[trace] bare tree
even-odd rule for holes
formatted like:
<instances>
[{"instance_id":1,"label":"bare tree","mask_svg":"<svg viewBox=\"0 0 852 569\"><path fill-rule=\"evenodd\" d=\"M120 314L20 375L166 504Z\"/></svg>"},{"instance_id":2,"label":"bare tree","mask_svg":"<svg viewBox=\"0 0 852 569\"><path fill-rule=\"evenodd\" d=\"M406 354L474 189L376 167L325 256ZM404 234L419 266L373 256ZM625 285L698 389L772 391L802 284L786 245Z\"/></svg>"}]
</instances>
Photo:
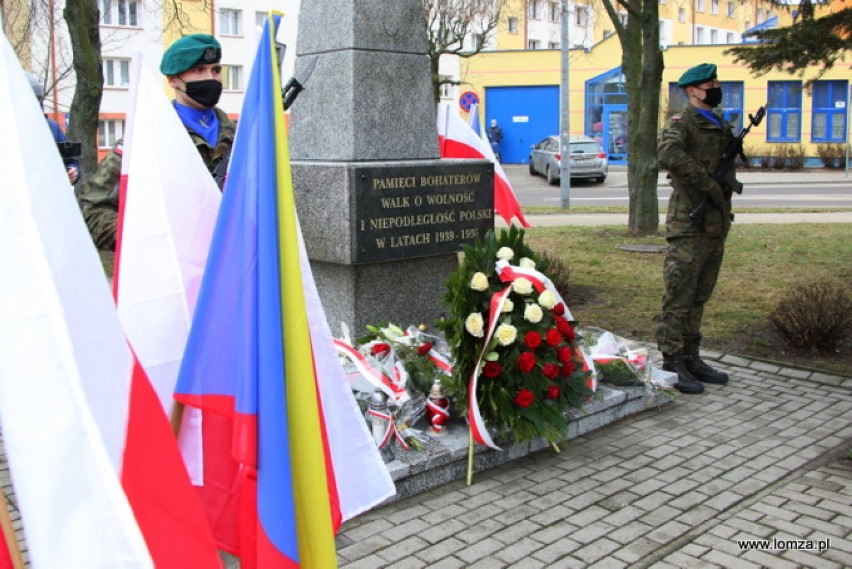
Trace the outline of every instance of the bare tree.
<instances>
[{"instance_id":1,"label":"bare tree","mask_svg":"<svg viewBox=\"0 0 852 569\"><path fill-rule=\"evenodd\" d=\"M628 228L633 235L656 233L659 223L657 185L659 166L656 152L662 76L664 68L663 54L660 48L658 0L601 0L613 24L622 48L622 68L628 100L628 175L629 207ZM627 13L626 23L622 22L620 13L623 9Z\"/></svg>"},{"instance_id":2,"label":"bare tree","mask_svg":"<svg viewBox=\"0 0 852 569\"><path fill-rule=\"evenodd\" d=\"M469 58L483 50L489 37L498 25L507 0L423 0L424 15L427 25L428 51L434 96L436 103L440 100L440 89L442 85L449 84L456 85L461 84L459 80L441 76L439 72L439 63L442 55L455 55L462 58Z\"/></svg>"}]
</instances>

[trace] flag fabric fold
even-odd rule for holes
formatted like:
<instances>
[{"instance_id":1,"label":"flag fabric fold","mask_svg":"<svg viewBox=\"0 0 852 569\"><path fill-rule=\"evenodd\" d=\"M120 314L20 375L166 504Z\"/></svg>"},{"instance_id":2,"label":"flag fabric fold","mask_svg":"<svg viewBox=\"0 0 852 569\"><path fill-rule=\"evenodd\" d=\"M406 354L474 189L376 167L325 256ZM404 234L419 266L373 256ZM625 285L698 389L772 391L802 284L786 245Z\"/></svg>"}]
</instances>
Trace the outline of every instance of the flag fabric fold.
<instances>
[{"instance_id":1,"label":"flag fabric fold","mask_svg":"<svg viewBox=\"0 0 852 569\"><path fill-rule=\"evenodd\" d=\"M523 227L530 227L524 216L507 176L501 165L497 160L489 143L481 138L452 108L449 103L439 103L437 115L437 125L440 153L443 158L470 158L490 160L494 165L494 209L509 225L515 217Z\"/></svg>"},{"instance_id":2,"label":"flag fabric fold","mask_svg":"<svg viewBox=\"0 0 852 569\"><path fill-rule=\"evenodd\" d=\"M220 429L213 438L205 429L205 475L208 468L207 452L213 445L232 454L231 466L239 475L230 497L222 497L218 539L233 538L233 543L219 543L240 556L242 567L336 567L334 532L340 521L371 507L394 494L393 484L368 433L338 361L310 272L297 222L274 39L280 15L267 19L245 96L220 211L175 394L177 401L216 413L233 422L232 429Z\"/></svg>"},{"instance_id":3,"label":"flag fabric fold","mask_svg":"<svg viewBox=\"0 0 852 569\"><path fill-rule=\"evenodd\" d=\"M217 567L221 565L199 503L185 472L172 431L145 373L128 346L101 265L72 193L68 191L66 172L57 153L44 151L55 144L22 70L5 36L0 41L0 167L12 192L0 193L0 261L5 271L0 283L0 419L15 490L21 512L31 563L39 568L90 567Z\"/></svg>"},{"instance_id":4,"label":"flag fabric fold","mask_svg":"<svg viewBox=\"0 0 852 569\"><path fill-rule=\"evenodd\" d=\"M469 109L468 124L473 131L477 137L482 138L482 132L479 114L478 104L474 103Z\"/></svg>"}]
</instances>

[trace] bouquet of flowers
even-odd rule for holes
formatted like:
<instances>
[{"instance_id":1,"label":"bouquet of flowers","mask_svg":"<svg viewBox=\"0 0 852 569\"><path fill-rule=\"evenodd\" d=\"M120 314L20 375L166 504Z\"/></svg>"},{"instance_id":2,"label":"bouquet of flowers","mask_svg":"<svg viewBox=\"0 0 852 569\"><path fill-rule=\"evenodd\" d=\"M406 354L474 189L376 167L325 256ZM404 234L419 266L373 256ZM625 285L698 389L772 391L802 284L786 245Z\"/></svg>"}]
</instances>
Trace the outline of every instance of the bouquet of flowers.
<instances>
[{"instance_id":1,"label":"bouquet of flowers","mask_svg":"<svg viewBox=\"0 0 852 569\"><path fill-rule=\"evenodd\" d=\"M444 300L450 315L438 323L448 342L454 358L453 374L446 383L451 398L466 412L475 442L496 448L487 429L495 430L498 436L511 437L517 442L532 440L540 435L553 444L565 436L568 423L566 412L569 408L581 406L592 395L590 373L579 348L570 312L547 275L547 262L524 244L524 231L513 227L497 236L491 230L484 239L464 248L464 261L456 272L448 278Z\"/></svg>"}]
</instances>

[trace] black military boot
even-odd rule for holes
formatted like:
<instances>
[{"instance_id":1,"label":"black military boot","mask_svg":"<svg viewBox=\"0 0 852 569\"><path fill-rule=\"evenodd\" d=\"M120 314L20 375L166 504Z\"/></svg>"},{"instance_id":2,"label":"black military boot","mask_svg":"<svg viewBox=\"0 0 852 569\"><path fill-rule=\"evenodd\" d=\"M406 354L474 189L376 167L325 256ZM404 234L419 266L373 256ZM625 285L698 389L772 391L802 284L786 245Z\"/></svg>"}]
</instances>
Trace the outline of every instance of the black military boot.
<instances>
[{"instance_id":1,"label":"black military boot","mask_svg":"<svg viewBox=\"0 0 852 569\"><path fill-rule=\"evenodd\" d=\"M694 377L685 366L683 360L681 350L674 354L663 354L663 370L677 373L678 379L674 387L679 391L683 393L696 394L703 392L704 388L703 384Z\"/></svg>"},{"instance_id":2,"label":"black military boot","mask_svg":"<svg viewBox=\"0 0 852 569\"><path fill-rule=\"evenodd\" d=\"M704 383L717 384L726 384L728 381L728 375L724 372L715 369L710 366L701 359L699 353L699 349L702 335L686 336L683 352L683 362L686 368L695 378Z\"/></svg>"}]
</instances>

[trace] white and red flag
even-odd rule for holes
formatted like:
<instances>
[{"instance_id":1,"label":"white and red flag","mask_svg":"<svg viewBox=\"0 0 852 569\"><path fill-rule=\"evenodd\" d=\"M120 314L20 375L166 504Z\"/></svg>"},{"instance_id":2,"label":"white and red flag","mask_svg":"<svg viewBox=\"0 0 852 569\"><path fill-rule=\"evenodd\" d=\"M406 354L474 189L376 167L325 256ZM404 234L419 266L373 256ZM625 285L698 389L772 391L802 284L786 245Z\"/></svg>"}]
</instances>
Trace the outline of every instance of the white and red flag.
<instances>
[{"instance_id":1,"label":"white and red flag","mask_svg":"<svg viewBox=\"0 0 852 569\"><path fill-rule=\"evenodd\" d=\"M439 103L437 115L437 128L440 152L443 158L470 158L490 160L494 165L494 209L509 225L515 217L523 227L531 227L525 219L519 204L506 174L493 152L489 143L482 139L455 111L449 103Z\"/></svg>"},{"instance_id":2,"label":"white and red flag","mask_svg":"<svg viewBox=\"0 0 852 569\"><path fill-rule=\"evenodd\" d=\"M149 381L126 342L102 267L73 195L67 192L67 176L58 153L49 151L55 143L18 61L4 35L0 41L0 164L8 191L0 193L0 261L5 271L0 283L0 421L32 566L43 568L86 567L155 567L159 568L216 567L222 566L199 502L191 486L166 416Z\"/></svg>"}]
</instances>

